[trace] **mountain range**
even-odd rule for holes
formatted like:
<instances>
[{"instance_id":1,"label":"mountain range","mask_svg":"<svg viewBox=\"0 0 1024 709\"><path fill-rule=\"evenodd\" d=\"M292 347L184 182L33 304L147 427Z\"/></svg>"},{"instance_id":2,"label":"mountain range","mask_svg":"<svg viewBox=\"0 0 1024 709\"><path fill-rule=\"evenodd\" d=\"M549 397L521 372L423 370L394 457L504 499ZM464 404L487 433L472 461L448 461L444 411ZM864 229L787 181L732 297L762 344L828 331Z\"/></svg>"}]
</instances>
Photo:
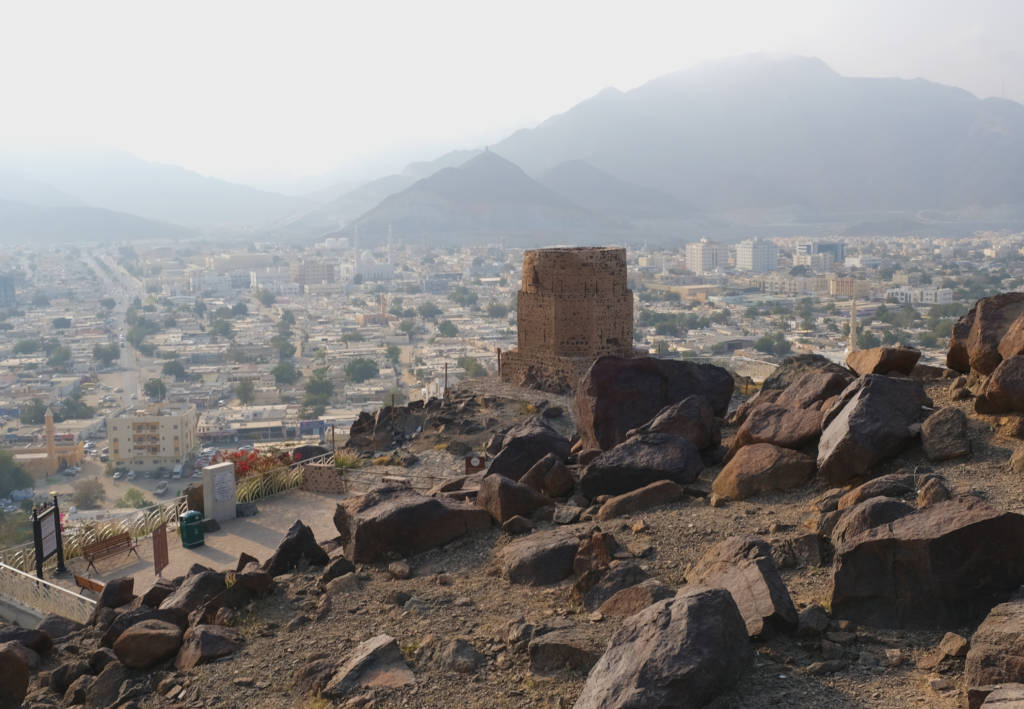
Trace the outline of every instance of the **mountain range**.
<instances>
[{"instance_id":1,"label":"mountain range","mask_svg":"<svg viewBox=\"0 0 1024 709\"><path fill-rule=\"evenodd\" d=\"M963 90L923 80L842 77L818 59L753 55L710 63L660 77L631 91L605 90L530 129L520 130L486 149L455 151L351 189L287 196L212 179L176 167L145 162L122 153L91 152L24 157L0 152L0 218L0 238L15 224L36 234L63 233L72 207L101 233L103 222L124 215L149 220L148 233L179 229L202 232L244 230L271 236L308 239L357 228L372 240L392 231L397 239L445 238L457 241L508 236L563 241L708 235L722 238L799 233L909 233L966 234L978 228L1024 228L1024 106L1010 101L978 98ZM118 229L133 228L119 217Z\"/></svg>"}]
</instances>

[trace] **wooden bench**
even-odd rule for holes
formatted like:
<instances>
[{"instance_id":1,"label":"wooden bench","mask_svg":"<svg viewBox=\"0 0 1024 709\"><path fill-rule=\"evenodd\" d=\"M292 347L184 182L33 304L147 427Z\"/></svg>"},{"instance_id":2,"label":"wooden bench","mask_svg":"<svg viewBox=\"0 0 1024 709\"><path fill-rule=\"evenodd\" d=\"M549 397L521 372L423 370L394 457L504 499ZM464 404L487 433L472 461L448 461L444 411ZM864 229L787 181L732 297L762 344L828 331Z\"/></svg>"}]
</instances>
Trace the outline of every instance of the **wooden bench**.
<instances>
[{"instance_id":1,"label":"wooden bench","mask_svg":"<svg viewBox=\"0 0 1024 709\"><path fill-rule=\"evenodd\" d=\"M74 574L75 583L83 590L89 590L101 595L105 587L103 582L87 577L81 576ZM129 579L131 588L134 584L134 578Z\"/></svg>"},{"instance_id":2,"label":"wooden bench","mask_svg":"<svg viewBox=\"0 0 1024 709\"><path fill-rule=\"evenodd\" d=\"M88 562L87 572L89 568L96 570L95 561L101 559L116 555L122 552L129 554L134 552L138 558L137 544L132 539L130 533L124 532L105 539L94 542L83 548L83 556Z\"/></svg>"}]
</instances>

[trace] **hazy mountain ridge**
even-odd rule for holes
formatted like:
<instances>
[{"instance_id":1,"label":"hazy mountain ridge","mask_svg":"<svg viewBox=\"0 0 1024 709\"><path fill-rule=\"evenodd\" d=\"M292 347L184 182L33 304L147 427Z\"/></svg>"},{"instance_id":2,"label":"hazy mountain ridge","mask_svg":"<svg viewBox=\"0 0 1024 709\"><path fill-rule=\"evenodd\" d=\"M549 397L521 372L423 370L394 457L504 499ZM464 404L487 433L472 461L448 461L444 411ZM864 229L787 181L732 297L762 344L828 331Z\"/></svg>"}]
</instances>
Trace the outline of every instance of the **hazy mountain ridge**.
<instances>
[{"instance_id":1,"label":"hazy mountain ridge","mask_svg":"<svg viewBox=\"0 0 1024 709\"><path fill-rule=\"evenodd\" d=\"M115 241L154 238L183 238L195 236L195 232L179 226L100 208L81 206L42 206L0 199L0 242L17 242L36 239L63 241Z\"/></svg>"}]
</instances>

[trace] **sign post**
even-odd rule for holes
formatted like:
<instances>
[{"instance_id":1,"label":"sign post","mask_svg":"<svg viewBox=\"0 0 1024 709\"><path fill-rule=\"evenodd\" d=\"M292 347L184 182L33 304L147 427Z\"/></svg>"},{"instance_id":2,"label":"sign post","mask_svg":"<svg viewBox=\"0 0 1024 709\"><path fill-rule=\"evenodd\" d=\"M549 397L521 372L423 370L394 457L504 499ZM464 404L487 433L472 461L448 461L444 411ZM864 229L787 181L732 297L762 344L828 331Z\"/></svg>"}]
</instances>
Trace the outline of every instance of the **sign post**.
<instances>
[{"instance_id":1,"label":"sign post","mask_svg":"<svg viewBox=\"0 0 1024 709\"><path fill-rule=\"evenodd\" d=\"M162 571L169 563L167 532L166 523L163 523L154 530L152 537L155 574L159 577Z\"/></svg>"},{"instance_id":2,"label":"sign post","mask_svg":"<svg viewBox=\"0 0 1024 709\"><path fill-rule=\"evenodd\" d=\"M64 561L61 529L57 496L54 493L52 505L42 510L34 507L32 520L35 551L37 577L43 579L43 561L56 554L58 558L56 573L62 574L67 572Z\"/></svg>"}]
</instances>

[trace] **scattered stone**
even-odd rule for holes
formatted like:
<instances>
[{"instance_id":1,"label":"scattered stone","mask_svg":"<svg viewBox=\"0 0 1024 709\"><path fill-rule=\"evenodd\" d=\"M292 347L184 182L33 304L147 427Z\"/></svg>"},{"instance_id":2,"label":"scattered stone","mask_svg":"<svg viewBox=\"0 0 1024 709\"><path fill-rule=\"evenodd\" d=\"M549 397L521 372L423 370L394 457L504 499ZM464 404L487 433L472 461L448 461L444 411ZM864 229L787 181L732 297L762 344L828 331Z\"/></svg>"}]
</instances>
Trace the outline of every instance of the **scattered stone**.
<instances>
[{"instance_id":1,"label":"scattered stone","mask_svg":"<svg viewBox=\"0 0 1024 709\"><path fill-rule=\"evenodd\" d=\"M528 648L531 672L541 674L569 671L585 673L590 671L602 653L602 644L593 633L583 626L559 630L556 630L535 636L530 642Z\"/></svg>"},{"instance_id":2,"label":"scattered stone","mask_svg":"<svg viewBox=\"0 0 1024 709\"><path fill-rule=\"evenodd\" d=\"M376 488L363 495L344 499L337 507L334 518L344 549L345 556L354 563L366 563L394 554L410 556L446 543L464 534L488 528L491 523L490 514L474 505L421 495L405 487L385 486Z\"/></svg>"},{"instance_id":3,"label":"scattered stone","mask_svg":"<svg viewBox=\"0 0 1024 709\"><path fill-rule=\"evenodd\" d=\"M487 660L466 638L454 638L444 642L431 634L421 643L416 655L417 663L423 662L432 664L442 669L463 674L473 673Z\"/></svg>"},{"instance_id":4,"label":"scattered stone","mask_svg":"<svg viewBox=\"0 0 1024 709\"><path fill-rule=\"evenodd\" d=\"M686 494L683 488L675 482L668 480L661 480L635 490L610 498L602 504L597 514L597 520L604 520L634 514L658 506L672 503L686 498Z\"/></svg>"},{"instance_id":5,"label":"scattered stone","mask_svg":"<svg viewBox=\"0 0 1024 709\"><path fill-rule=\"evenodd\" d=\"M225 573L206 570L187 577L176 590L161 602L159 609L166 611L175 611L186 616L226 589Z\"/></svg>"},{"instance_id":6,"label":"scattered stone","mask_svg":"<svg viewBox=\"0 0 1024 709\"><path fill-rule=\"evenodd\" d=\"M526 472L519 482L550 498L562 498L572 492L575 482L572 476L561 459L554 454L549 453L542 458Z\"/></svg>"},{"instance_id":7,"label":"scattered stone","mask_svg":"<svg viewBox=\"0 0 1024 709\"><path fill-rule=\"evenodd\" d=\"M666 433L680 436L687 439L700 451L720 445L721 439L721 420L715 416L710 405L703 395L686 396L680 401L665 407L650 420L638 428L627 431L626 438L642 433Z\"/></svg>"},{"instance_id":8,"label":"scattered stone","mask_svg":"<svg viewBox=\"0 0 1024 709\"><path fill-rule=\"evenodd\" d=\"M759 636L775 631L789 632L797 628L798 616L787 589L771 556L771 548L765 541L756 537L744 537L734 536L712 546L687 574L688 583L724 588L732 594L750 636Z\"/></svg>"},{"instance_id":9,"label":"scattered stone","mask_svg":"<svg viewBox=\"0 0 1024 709\"><path fill-rule=\"evenodd\" d=\"M941 409L930 415L923 423L921 434L923 447L926 455L930 461L938 462L970 455L971 450L969 441L966 415L958 408L949 406Z\"/></svg>"},{"instance_id":10,"label":"scattered stone","mask_svg":"<svg viewBox=\"0 0 1024 709\"><path fill-rule=\"evenodd\" d=\"M1016 319L1024 312L1024 293L1003 293L978 300L968 313L958 319L954 325L947 353L947 367L965 374L972 369L982 374L990 374L1004 358L1021 354L1017 336L1008 337L1005 347L1002 342ZM1019 332L1019 328L1014 328L1015 332Z\"/></svg>"},{"instance_id":11,"label":"scattered stone","mask_svg":"<svg viewBox=\"0 0 1024 709\"><path fill-rule=\"evenodd\" d=\"M382 634L360 643L350 654L347 660L333 675L323 688L322 695L329 699L341 699L357 688L396 687L406 686L415 682L415 678L405 661L394 637Z\"/></svg>"},{"instance_id":12,"label":"scattered stone","mask_svg":"<svg viewBox=\"0 0 1024 709\"><path fill-rule=\"evenodd\" d=\"M579 521L585 510L578 507L566 505L556 505L552 517L553 522L560 525L566 525L573 524Z\"/></svg>"},{"instance_id":13,"label":"scattered stone","mask_svg":"<svg viewBox=\"0 0 1024 709\"><path fill-rule=\"evenodd\" d=\"M846 379L847 383L853 380L849 370L819 354L801 354L786 357L764 382L761 391L785 390L806 374L820 373L820 372L836 374Z\"/></svg>"},{"instance_id":14,"label":"scattered stone","mask_svg":"<svg viewBox=\"0 0 1024 709\"><path fill-rule=\"evenodd\" d=\"M893 668L901 666L903 663L905 658L901 650L896 648L887 648L885 651L886 665Z\"/></svg>"},{"instance_id":15,"label":"scattered stone","mask_svg":"<svg viewBox=\"0 0 1024 709\"><path fill-rule=\"evenodd\" d=\"M643 707L702 706L735 683L751 661L752 656L744 622L730 594L725 590L685 586L674 598L660 601L625 619L609 643L605 652L594 666L575 705L576 709Z\"/></svg>"},{"instance_id":16,"label":"scattered stone","mask_svg":"<svg viewBox=\"0 0 1024 709\"><path fill-rule=\"evenodd\" d=\"M593 611L597 609L618 592L643 582L649 578L648 573L635 563L627 561L616 561L607 569L597 569L586 572L577 581L573 587L571 596L574 601L582 605L586 610Z\"/></svg>"},{"instance_id":17,"label":"scattered stone","mask_svg":"<svg viewBox=\"0 0 1024 709\"><path fill-rule=\"evenodd\" d=\"M991 688L991 690L985 694L981 707L989 709L1021 709L1024 705L1024 684L1018 683L1006 683ZM971 704L969 709L975 709L975 705Z\"/></svg>"},{"instance_id":18,"label":"scattered stone","mask_svg":"<svg viewBox=\"0 0 1024 709\"><path fill-rule=\"evenodd\" d=\"M158 620L174 624L184 629L187 622L187 616L183 611L176 609L155 610L145 607L118 614L101 636L100 644L105 647L112 647L117 638L126 630L133 625L146 620Z\"/></svg>"},{"instance_id":19,"label":"scattered stone","mask_svg":"<svg viewBox=\"0 0 1024 709\"><path fill-rule=\"evenodd\" d=\"M618 591L600 605L598 611L605 617L624 617L633 615L656 602L673 596L676 593L655 579L648 579L642 582Z\"/></svg>"},{"instance_id":20,"label":"scattered stone","mask_svg":"<svg viewBox=\"0 0 1024 709\"><path fill-rule=\"evenodd\" d=\"M838 659L832 659L828 660L816 662L809 664L805 670L808 674L815 675L820 675L833 674L845 670L848 665L845 661Z\"/></svg>"},{"instance_id":21,"label":"scattered stone","mask_svg":"<svg viewBox=\"0 0 1024 709\"><path fill-rule=\"evenodd\" d=\"M482 480L476 502L481 507L500 525L514 516L529 516L537 510L552 504L552 500L526 485L499 474L488 474Z\"/></svg>"},{"instance_id":22,"label":"scattered stone","mask_svg":"<svg viewBox=\"0 0 1024 709\"><path fill-rule=\"evenodd\" d=\"M396 561L390 563L388 566L388 571L392 578L402 580L410 578L412 574L409 564L403 561Z\"/></svg>"},{"instance_id":23,"label":"scattered stone","mask_svg":"<svg viewBox=\"0 0 1024 709\"><path fill-rule=\"evenodd\" d=\"M89 663L85 661L77 660L79 661L66 662L50 672L50 688L59 695L63 695L71 684L81 676L92 673Z\"/></svg>"},{"instance_id":24,"label":"scattered stone","mask_svg":"<svg viewBox=\"0 0 1024 709\"><path fill-rule=\"evenodd\" d=\"M950 385L948 389L948 394L952 400L956 401L969 400L973 395L968 386L968 381L966 376L961 375L954 380Z\"/></svg>"},{"instance_id":25,"label":"scattered stone","mask_svg":"<svg viewBox=\"0 0 1024 709\"><path fill-rule=\"evenodd\" d=\"M41 655L48 653L53 645L52 639L46 631L37 629L31 629L8 626L9 627L0 626L0 643L12 642L17 642Z\"/></svg>"},{"instance_id":26,"label":"scattered stone","mask_svg":"<svg viewBox=\"0 0 1024 709\"><path fill-rule=\"evenodd\" d=\"M831 608L834 616L870 625L893 628L925 628L954 626L982 617L996 602L1024 583L1024 517L1014 513L1001 513L975 498L965 498L936 504L860 534L837 549L831 579Z\"/></svg>"},{"instance_id":27,"label":"scattered stone","mask_svg":"<svg viewBox=\"0 0 1024 709\"><path fill-rule=\"evenodd\" d=\"M673 405L692 395L701 395L706 399L714 416L725 417L735 384L732 377L725 369L712 365L676 360L666 360L649 357L628 358L605 356L599 358L582 377L575 396L579 433L584 449L609 450L625 440L628 431L640 427L658 415L665 407Z\"/></svg>"},{"instance_id":28,"label":"scattered stone","mask_svg":"<svg viewBox=\"0 0 1024 709\"><path fill-rule=\"evenodd\" d=\"M802 485L813 477L816 467L815 462L811 457L797 451L766 443L758 443L741 448L724 467L715 479L712 486L713 492L721 498L740 500L768 491L789 489Z\"/></svg>"},{"instance_id":29,"label":"scattered stone","mask_svg":"<svg viewBox=\"0 0 1024 709\"><path fill-rule=\"evenodd\" d=\"M19 707L26 696L30 678L30 669L22 657L21 653L13 648L14 642L0 643L0 666L3 670L0 674L0 706L7 707Z\"/></svg>"},{"instance_id":30,"label":"scattered stone","mask_svg":"<svg viewBox=\"0 0 1024 709\"><path fill-rule=\"evenodd\" d=\"M63 694L63 701L65 706L85 705L87 699L88 693L95 681L95 677L88 675L81 675L74 680L67 688Z\"/></svg>"},{"instance_id":31,"label":"scattered stone","mask_svg":"<svg viewBox=\"0 0 1024 709\"><path fill-rule=\"evenodd\" d=\"M581 576L590 570L603 570L609 567L620 547L611 533L595 531L591 536L583 541L579 546L573 562L573 571L576 575Z\"/></svg>"},{"instance_id":32,"label":"scattered stone","mask_svg":"<svg viewBox=\"0 0 1024 709\"><path fill-rule=\"evenodd\" d=\"M325 585L334 579L344 575L355 571L355 565L345 557L343 547L330 552L328 562L323 572L320 577L320 584Z\"/></svg>"},{"instance_id":33,"label":"scattered stone","mask_svg":"<svg viewBox=\"0 0 1024 709\"><path fill-rule=\"evenodd\" d=\"M917 502L917 506L922 509L931 505L948 500L952 498L952 493L941 479L937 477L931 477L918 489Z\"/></svg>"},{"instance_id":34,"label":"scattered stone","mask_svg":"<svg viewBox=\"0 0 1024 709\"><path fill-rule=\"evenodd\" d=\"M537 532L511 542L497 551L495 555L497 563L504 576L513 584L532 585L544 585L556 583L572 574L574 561L580 542L580 535L577 529L570 527L560 527L550 530Z\"/></svg>"},{"instance_id":35,"label":"scattered stone","mask_svg":"<svg viewBox=\"0 0 1024 709\"><path fill-rule=\"evenodd\" d=\"M917 664L920 669L933 670L938 668L949 659L964 657L967 653L969 645L965 638L955 633L947 632L940 642L938 646L921 658Z\"/></svg>"},{"instance_id":36,"label":"scattered stone","mask_svg":"<svg viewBox=\"0 0 1024 709\"><path fill-rule=\"evenodd\" d=\"M55 614L51 614L44 617L36 627L37 630L47 633L52 640L61 640L67 636L82 630L85 626L73 620Z\"/></svg>"},{"instance_id":37,"label":"scattered stone","mask_svg":"<svg viewBox=\"0 0 1024 709\"><path fill-rule=\"evenodd\" d=\"M893 372L909 376L920 358L921 352L915 349L906 347L893 347L883 346L864 350L857 350L850 353L846 360L846 365L858 375L871 374L889 374Z\"/></svg>"},{"instance_id":38,"label":"scattered stone","mask_svg":"<svg viewBox=\"0 0 1024 709\"><path fill-rule=\"evenodd\" d=\"M871 497L858 504L854 507L843 511L831 534L832 545L837 548L848 541L854 540L869 530L879 526L888 524L914 512L915 508L899 499L887 497Z\"/></svg>"},{"instance_id":39,"label":"scattered stone","mask_svg":"<svg viewBox=\"0 0 1024 709\"><path fill-rule=\"evenodd\" d=\"M512 536L527 534L533 531L534 525L532 521L525 517L517 515L505 521L502 526L503 532Z\"/></svg>"},{"instance_id":40,"label":"scattered stone","mask_svg":"<svg viewBox=\"0 0 1024 709\"><path fill-rule=\"evenodd\" d=\"M102 671L110 662L117 661L117 657L113 650L108 647L101 647L93 652L89 657L89 663L92 674L100 674Z\"/></svg>"},{"instance_id":41,"label":"scattered stone","mask_svg":"<svg viewBox=\"0 0 1024 709\"><path fill-rule=\"evenodd\" d=\"M492 460L488 469L489 473L504 476L514 480L519 480L536 464L550 453L563 462L570 454L570 445L568 440L554 430L545 418L538 416L534 416L509 430L504 436L501 450Z\"/></svg>"},{"instance_id":42,"label":"scattered stone","mask_svg":"<svg viewBox=\"0 0 1024 709\"><path fill-rule=\"evenodd\" d=\"M817 440L822 432L822 412L812 408L800 409L788 408L774 403L759 406L752 409L743 424L737 431L730 447L730 453L734 455L745 446L760 443L768 443L784 448L801 449Z\"/></svg>"},{"instance_id":43,"label":"scattered stone","mask_svg":"<svg viewBox=\"0 0 1024 709\"><path fill-rule=\"evenodd\" d=\"M263 569L273 577L290 572L302 563L314 566L326 566L329 562L328 554L317 544L312 530L297 519L290 528L272 556L263 564Z\"/></svg>"},{"instance_id":44,"label":"scattered stone","mask_svg":"<svg viewBox=\"0 0 1024 709\"><path fill-rule=\"evenodd\" d=\"M603 453L586 466L579 482L579 492L590 499L602 494L619 495L662 480L670 480L680 485L694 482L702 471L704 466L697 449L687 439L669 434L651 433L636 436Z\"/></svg>"},{"instance_id":45,"label":"scattered stone","mask_svg":"<svg viewBox=\"0 0 1024 709\"><path fill-rule=\"evenodd\" d=\"M1004 360L1000 363L986 380L975 400L975 412L983 414L1017 413L1024 412L1024 355L1018 355Z\"/></svg>"},{"instance_id":46,"label":"scattered stone","mask_svg":"<svg viewBox=\"0 0 1024 709\"><path fill-rule=\"evenodd\" d=\"M127 668L120 662L112 662L107 664L86 691L86 704L91 707L105 707L114 706L122 684L128 676Z\"/></svg>"},{"instance_id":47,"label":"scattered stone","mask_svg":"<svg viewBox=\"0 0 1024 709\"><path fill-rule=\"evenodd\" d=\"M329 581L324 588L325 592L329 597L345 593L357 591L361 588L361 583L357 575L353 571Z\"/></svg>"},{"instance_id":48,"label":"scattered stone","mask_svg":"<svg viewBox=\"0 0 1024 709\"><path fill-rule=\"evenodd\" d=\"M923 406L930 403L919 381L893 379L883 375L869 374L859 378L844 391L837 402L826 412L823 422L824 429L819 444L817 462L820 476L831 485L841 485L854 478L868 475L876 464L899 453L911 438L909 425L918 421Z\"/></svg>"},{"instance_id":49,"label":"scattered stone","mask_svg":"<svg viewBox=\"0 0 1024 709\"><path fill-rule=\"evenodd\" d=\"M823 634L829 626L830 620L826 611L820 604L812 604L799 613L798 620L798 634L804 637L815 637Z\"/></svg>"},{"instance_id":50,"label":"scattered stone","mask_svg":"<svg viewBox=\"0 0 1024 709\"><path fill-rule=\"evenodd\" d=\"M176 655L182 643L182 629L175 625L161 620L145 620L130 627L121 634L114 643L113 649L121 663L126 667L134 669L146 669Z\"/></svg>"},{"instance_id":51,"label":"scattered stone","mask_svg":"<svg viewBox=\"0 0 1024 709\"><path fill-rule=\"evenodd\" d=\"M184 635L182 644L175 661L175 667L179 670L187 670L199 665L208 663L220 658L233 654L241 648L244 642L242 635L236 631L225 627L212 625L198 625L187 630Z\"/></svg>"},{"instance_id":52,"label":"scattered stone","mask_svg":"<svg viewBox=\"0 0 1024 709\"><path fill-rule=\"evenodd\" d=\"M1018 598L995 606L980 625L972 636L966 658L964 677L966 686L987 685L1019 680L1021 669L1024 665L1024 599Z\"/></svg>"}]
</instances>

